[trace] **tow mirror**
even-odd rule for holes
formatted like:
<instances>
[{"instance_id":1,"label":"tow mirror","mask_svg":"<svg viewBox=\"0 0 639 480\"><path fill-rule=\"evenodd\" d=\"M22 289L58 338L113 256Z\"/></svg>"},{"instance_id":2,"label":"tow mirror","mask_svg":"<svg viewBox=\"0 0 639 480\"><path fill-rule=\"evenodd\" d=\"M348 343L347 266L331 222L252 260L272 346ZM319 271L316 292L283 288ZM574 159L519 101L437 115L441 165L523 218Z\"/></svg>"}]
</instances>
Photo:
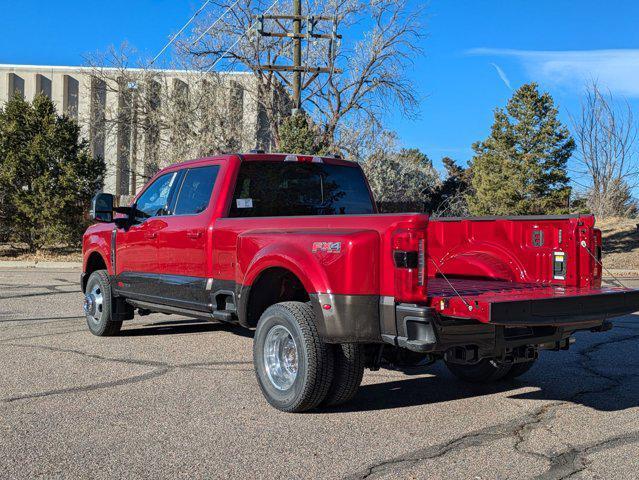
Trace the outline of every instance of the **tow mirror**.
<instances>
[{"instance_id":1,"label":"tow mirror","mask_svg":"<svg viewBox=\"0 0 639 480\"><path fill-rule=\"evenodd\" d=\"M91 219L98 222L107 223L113 222L114 198L113 194L103 193L97 193L93 199L90 214Z\"/></svg>"}]
</instances>

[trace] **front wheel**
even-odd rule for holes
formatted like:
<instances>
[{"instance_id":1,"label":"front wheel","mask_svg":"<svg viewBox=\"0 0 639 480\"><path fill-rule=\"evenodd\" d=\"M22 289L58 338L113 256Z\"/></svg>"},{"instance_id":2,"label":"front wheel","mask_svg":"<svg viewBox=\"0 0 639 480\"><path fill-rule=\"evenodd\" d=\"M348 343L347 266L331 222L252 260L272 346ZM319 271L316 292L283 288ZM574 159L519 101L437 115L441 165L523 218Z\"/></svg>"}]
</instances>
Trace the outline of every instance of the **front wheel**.
<instances>
[{"instance_id":1,"label":"front wheel","mask_svg":"<svg viewBox=\"0 0 639 480\"><path fill-rule=\"evenodd\" d=\"M112 321L112 301L110 280L108 273L104 270L97 270L91 274L87 282L83 307L85 314L88 327L91 332L97 336L113 336L119 333L122 325L122 321L116 322Z\"/></svg>"},{"instance_id":2,"label":"front wheel","mask_svg":"<svg viewBox=\"0 0 639 480\"><path fill-rule=\"evenodd\" d=\"M510 371L513 365L512 363L503 362L495 359L485 358L474 364L458 364L445 362L447 367L451 373L462 380L473 383L489 383L498 381L505 377Z\"/></svg>"},{"instance_id":3,"label":"front wheel","mask_svg":"<svg viewBox=\"0 0 639 480\"><path fill-rule=\"evenodd\" d=\"M333 351L322 341L316 329L314 310L309 304L298 302L283 302L271 306L263 313L258 323L254 338L253 359L259 385L267 401L277 409L287 412L302 412L316 407L325 399L331 385L333 374Z\"/></svg>"}]
</instances>

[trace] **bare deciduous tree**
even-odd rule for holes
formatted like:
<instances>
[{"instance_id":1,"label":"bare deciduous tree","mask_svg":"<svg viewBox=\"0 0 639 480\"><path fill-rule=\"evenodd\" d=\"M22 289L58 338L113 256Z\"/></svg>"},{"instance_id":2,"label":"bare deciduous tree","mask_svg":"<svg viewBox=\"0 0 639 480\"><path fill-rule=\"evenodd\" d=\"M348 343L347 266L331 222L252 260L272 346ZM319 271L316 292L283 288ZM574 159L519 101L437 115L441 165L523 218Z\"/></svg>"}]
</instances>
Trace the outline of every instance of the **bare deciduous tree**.
<instances>
[{"instance_id":1,"label":"bare deciduous tree","mask_svg":"<svg viewBox=\"0 0 639 480\"><path fill-rule=\"evenodd\" d=\"M119 166L115 168L120 191L132 194L158 169L179 161L225 152L242 150L242 145L256 140L243 138L242 120L243 96L256 94L247 75L227 75L190 70L181 63L165 69L151 68L146 60L139 60L134 64L130 59L138 56L125 45L119 49L112 48L105 53L99 53L88 58L91 81L100 87L91 90L97 92L92 99L91 116L88 120L91 136L101 135L104 143L117 137L117 145L107 145L106 148L115 148ZM123 172L117 170L123 165L127 166ZM253 143L249 148L262 147Z\"/></svg>"},{"instance_id":2,"label":"bare deciduous tree","mask_svg":"<svg viewBox=\"0 0 639 480\"><path fill-rule=\"evenodd\" d=\"M621 216L636 213L636 207L632 198L631 190L639 185L639 158L637 150L638 131L631 107L627 102L617 102L610 93L603 93L595 81L587 86L579 117L572 119L577 144L576 157L578 164L577 173L580 177L575 180L585 191L589 209L598 216Z\"/></svg>"},{"instance_id":3,"label":"bare deciduous tree","mask_svg":"<svg viewBox=\"0 0 639 480\"><path fill-rule=\"evenodd\" d=\"M336 23L318 22L314 28L314 33L331 34L335 30L347 34L344 41L320 39L306 41L304 48L304 63L327 68L330 73L318 75L309 72L304 75L302 99L304 108L322 129L323 142L335 149L355 153L364 136L381 130L380 119L392 107L398 107L405 115L415 115L418 103L416 93L406 73L411 62L421 53L419 40L424 34L418 22L422 8L411 9L406 0L307 0L303 11L310 16L333 16ZM255 29L256 16L270 9L269 13L290 14L290 2L273 3L269 0L241 0L237 3L227 0L216 3L221 11L233 8L210 29L220 12L216 12L197 26L191 39L179 43L178 50L192 57L194 68L206 71L222 63L228 67L240 66L251 71L257 80L259 99L273 129L273 136L277 143L278 135L277 128L283 115L281 98L277 98L277 92L290 95L291 81L288 73L263 70L260 66L289 63L292 45L290 39L258 35ZM264 30L291 31L290 21L268 20ZM359 38L354 38L352 32L361 30L365 27Z\"/></svg>"}]
</instances>

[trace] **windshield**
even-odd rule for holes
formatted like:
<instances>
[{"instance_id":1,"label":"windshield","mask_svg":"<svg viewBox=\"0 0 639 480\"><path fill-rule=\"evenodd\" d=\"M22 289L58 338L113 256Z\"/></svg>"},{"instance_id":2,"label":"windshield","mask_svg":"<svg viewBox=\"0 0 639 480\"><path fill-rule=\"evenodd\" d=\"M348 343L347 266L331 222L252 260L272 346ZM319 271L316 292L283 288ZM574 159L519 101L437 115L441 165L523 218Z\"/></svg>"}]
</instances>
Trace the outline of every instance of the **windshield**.
<instances>
[{"instance_id":1,"label":"windshield","mask_svg":"<svg viewBox=\"0 0 639 480\"><path fill-rule=\"evenodd\" d=\"M349 166L318 163L280 162L244 162L241 166L230 212L231 217L289 216L302 215L324 215L369 214L374 213L373 203L361 169Z\"/></svg>"}]
</instances>

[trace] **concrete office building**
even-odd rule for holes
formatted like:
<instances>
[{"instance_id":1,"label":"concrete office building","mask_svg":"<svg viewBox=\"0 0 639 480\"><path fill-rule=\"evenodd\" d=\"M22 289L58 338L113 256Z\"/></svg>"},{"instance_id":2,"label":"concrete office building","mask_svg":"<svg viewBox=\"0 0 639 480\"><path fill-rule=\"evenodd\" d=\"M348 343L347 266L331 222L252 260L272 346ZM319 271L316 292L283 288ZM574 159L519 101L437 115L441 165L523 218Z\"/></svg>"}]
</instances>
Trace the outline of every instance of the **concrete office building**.
<instances>
[{"instance_id":1,"label":"concrete office building","mask_svg":"<svg viewBox=\"0 0 639 480\"><path fill-rule=\"evenodd\" d=\"M104 191L125 196L131 195L143 185L147 176L155 172L149 170L150 158L158 155L159 141L147 132L138 132L120 125L110 128L107 111L112 111L115 118L125 113L127 95L131 87L123 84L120 88L106 88L106 82L96 75L94 69L86 67L56 66L0 65L0 106L17 93L30 101L39 92L52 99L59 113L64 113L77 119L82 129L83 136L88 140L92 153L103 157L107 166L107 172L104 183ZM232 121L222 119L232 126L231 135L235 137L231 143L238 150L246 151L257 148L270 149L271 140L266 117L256 100L253 75L242 72L230 72L216 75L216 84L224 84L224 88L215 90L220 92L219 102L227 107L225 111L231 113ZM156 87L188 92L195 72L162 70L164 85ZM173 158L169 161L182 161L190 158ZM145 165L142 174L136 165ZM161 138L168 133L159 132L156 136ZM217 119L210 119L211 123L215 123Z\"/></svg>"}]
</instances>

